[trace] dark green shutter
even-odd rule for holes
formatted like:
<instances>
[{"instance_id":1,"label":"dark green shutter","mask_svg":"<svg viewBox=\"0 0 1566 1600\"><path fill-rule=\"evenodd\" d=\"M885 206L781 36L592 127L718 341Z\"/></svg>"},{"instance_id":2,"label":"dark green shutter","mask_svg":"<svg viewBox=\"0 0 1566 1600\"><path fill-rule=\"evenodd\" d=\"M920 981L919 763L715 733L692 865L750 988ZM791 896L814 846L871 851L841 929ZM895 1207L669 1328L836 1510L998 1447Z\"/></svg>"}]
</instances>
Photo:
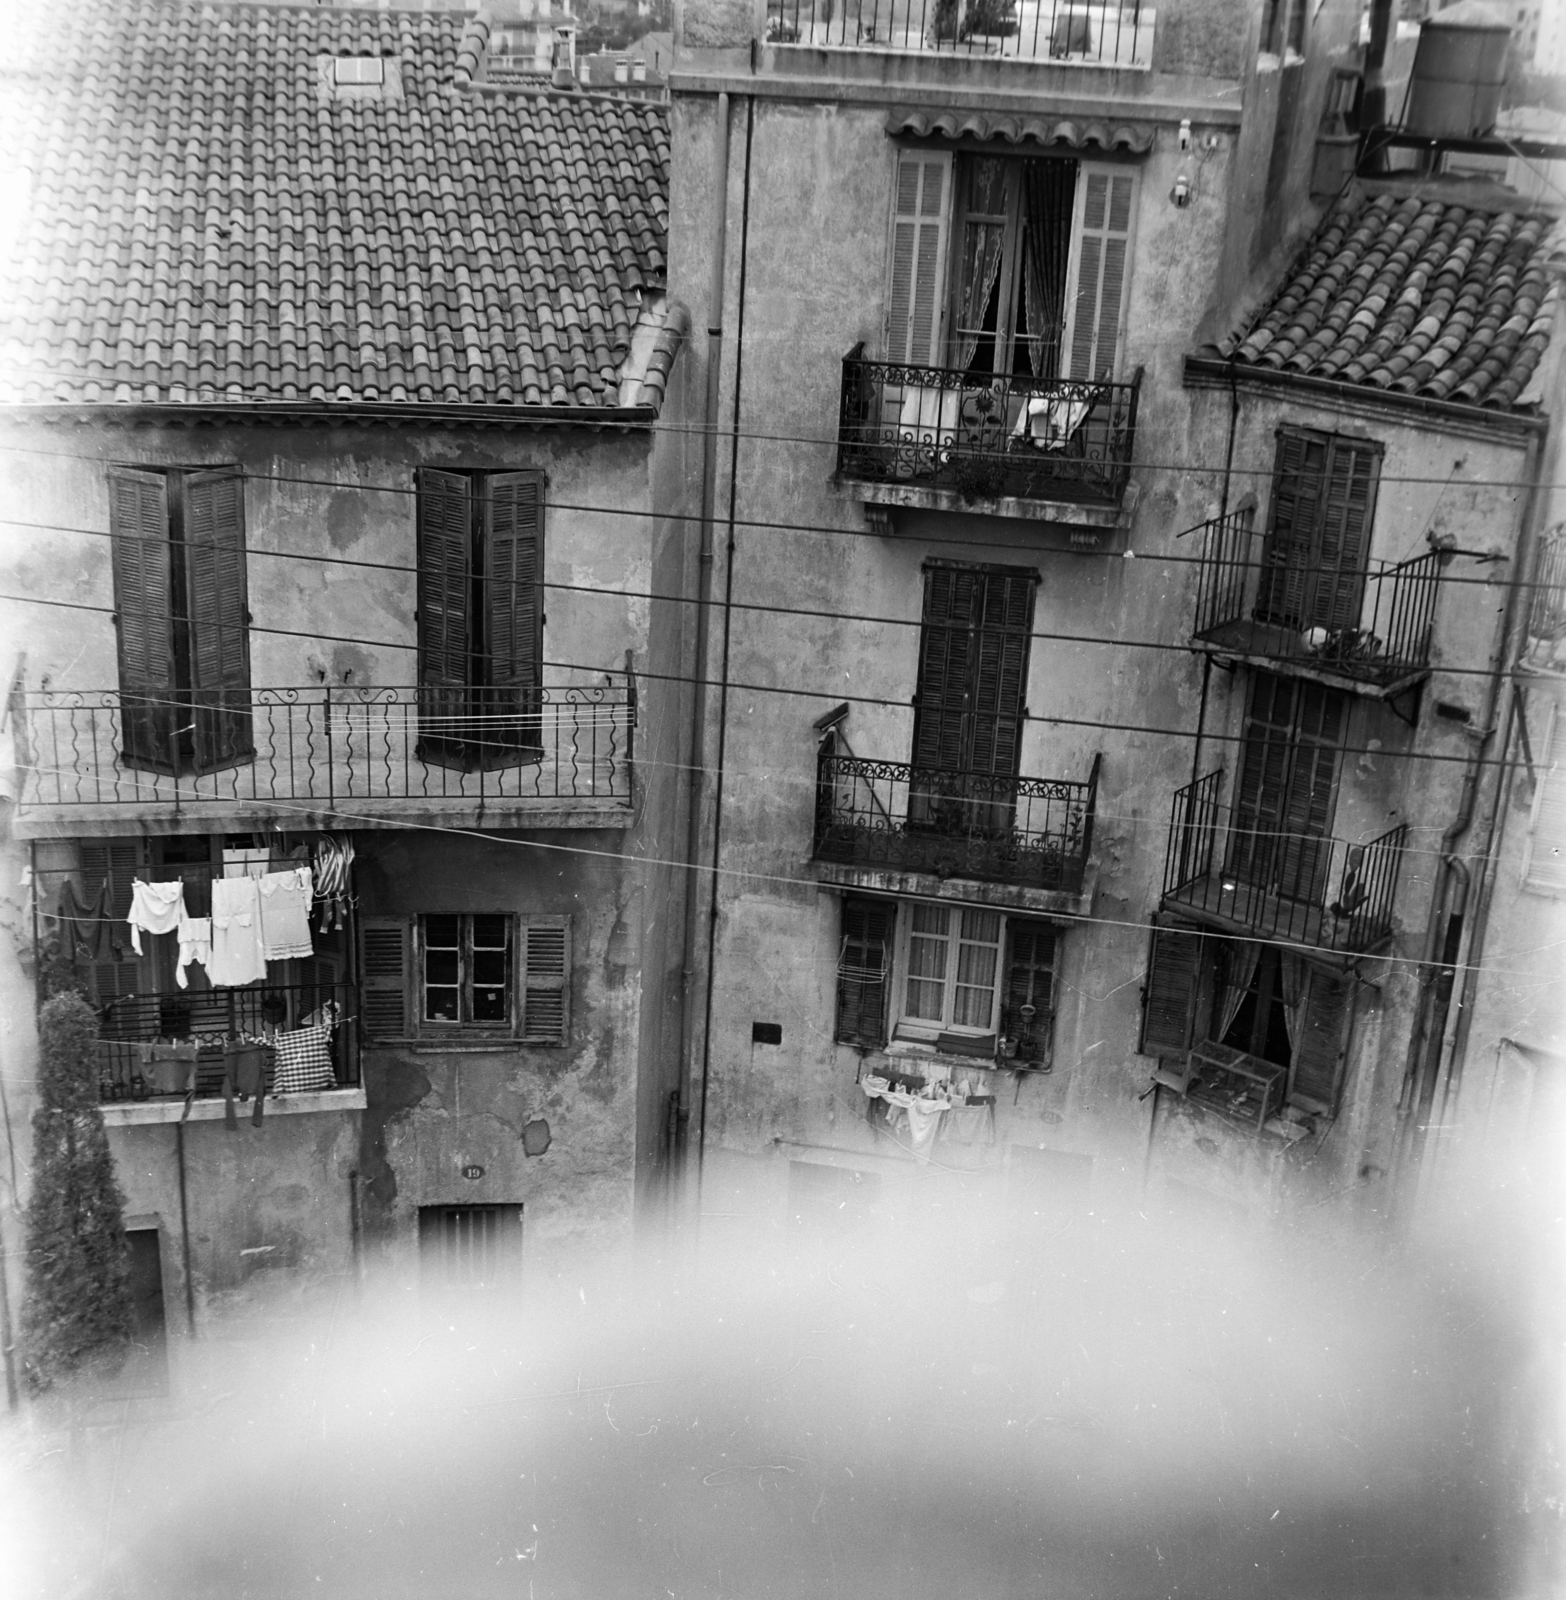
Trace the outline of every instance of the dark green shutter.
<instances>
[{"instance_id":1,"label":"dark green shutter","mask_svg":"<svg viewBox=\"0 0 1566 1600\"><path fill-rule=\"evenodd\" d=\"M571 967L570 946L571 918L567 915L531 915L520 918L519 963L522 990L521 1037L524 1042L562 1047L570 1043L570 1007Z\"/></svg>"},{"instance_id":2,"label":"dark green shutter","mask_svg":"<svg viewBox=\"0 0 1566 1600\"><path fill-rule=\"evenodd\" d=\"M1152 932L1143 997L1143 1021L1139 1050L1141 1054L1163 1058L1183 1058L1191 1046L1199 997L1205 939L1199 934L1178 929L1159 927Z\"/></svg>"},{"instance_id":3,"label":"dark green shutter","mask_svg":"<svg viewBox=\"0 0 1566 1600\"><path fill-rule=\"evenodd\" d=\"M1014 776L1018 770L1035 581L1033 574L934 566L926 570L914 739L914 765L942 771L974 771L987 775Z\"/></svg>"},{"instance_id":4,"label":"dark green shutter","mask_svg":"<svg viewBox=\"0 0 1566 1600\"><path fill-rule=\"evenodd\" d=\"M421 757L461 760L470 731L470 686L472 682L472 566L473 520L470 480L463 475L422 468L417 476L417 639Z\"/></svg>"},{"instance_id":5,"label":"dark green shutter","mask_svg":"<svg viewBox=\"0 0 1566 1600\"><path fill-rule=\"evenodd\" d=\"M167 483L162 474L113 467L109 472L111 555L115 598L123 756L126 766L161 772L174 771L175 685Z\"/></svg>"},{"instance_id":6,"label":"dark green shutter","mask_svg":"<svg viewBox=\"0 0 1566 1600\"><path fill-rule=\"evenodd\" d=\"M482 696L487 762L492 765L520 747L536 746L539 739L538 689L541 678L541 613L543 478L536 472L493 473L480 480L483 539L485 685L489 691Z\"/></svg>"},{"instance_id":7,"label":"dark green shutter","mask_svg":"<svg viewBox=\"0 0 1566 1600\"><path fill-rule=\"evenodd\" d=\"M1290 629L1324 628L1332 632L1357 628L1360 618L1379 471L1381 446L1338 436L1293 429L1278 430L1271 517L1257 607L1258 616Z\"/></svg>"},{"instance_id":8,"label":"dark green shutter","mask_svg":"<svg viewBox=\"0 0 1566 1600\"><path fill-rule=\"evenodd\" d=\"M843 898L834 1037L840 1042L873 1048L885 1044L895 906L892 902L848 896Z\"/></svg>"},{"instance_id":9,"label":"dark green shutter","mask_svg":"<svg viewBox=\"0 0 1566 1600\"><path fill-rule=\"evenodd\" d=\"M370 916L360 918L360 1017L366 1039L404 1039L413 1033L410 1018L416 1013L411 992L414 982L410 920L406 917Z\"/></svg>"},{"instance_id":10,"label":"dark green shutter","mask_svg":"<svg viewBox=\"0 0 1566 1600\"><path fill-rule=\"evenodd\" d=\"M1047 1067L1051 1063L1057 934L1050 924L1024 919L1009 919L1006 982L1002 1006L1001 1033L1018 1041L1017 1064ZM1024 1015L1024 1007L1032 1007L1032 1016Z\"/></svg>"},{"instance_id":11,"label":"dark green shutter","mask_svg":"<svg viewBox=\"0 0 1566 1600\"><path fill-rule=\"evenodd\" d=\"M190 643L190 673L195 766L200 772L242 761L253 753L249 663L243 478L237 471L191 472L183 478L183 530Z\"/></svg>"},{"instance_id":12,"label":"dark green shutter","mask_svg":"<svg viewBox=\"0 0 1566 1600\"><path fill-rule=\"evenodd\" d=\"M1348 1025L1352 1017L1354 978L1330 974L1318 968L1309 968L1306 997L1300 1009L1299 1036L1293 1040L1287 1095L1289 1102L1305 1110L1330 1116L1336 1114L1346 1056Z\"/></svg>"}]
</instances>

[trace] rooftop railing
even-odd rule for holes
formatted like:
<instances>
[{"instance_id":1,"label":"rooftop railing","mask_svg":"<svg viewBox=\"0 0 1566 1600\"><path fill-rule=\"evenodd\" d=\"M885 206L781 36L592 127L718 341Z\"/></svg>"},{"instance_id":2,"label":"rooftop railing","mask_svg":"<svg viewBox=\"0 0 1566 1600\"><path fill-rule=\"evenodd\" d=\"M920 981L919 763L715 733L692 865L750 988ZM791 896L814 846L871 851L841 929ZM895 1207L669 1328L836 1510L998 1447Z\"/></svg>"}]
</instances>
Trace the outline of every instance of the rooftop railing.
<instances>
[{"instance_id":1,"label":"rooftop railing","mask_svg":"<svg viewBox=\"0 0 1566 1600\"><path fill-rule=\"evenodd\" d=\"M1268 937L1337 952L1366 952L1390 939L1400 864L1408 829L1403 823L1365 844L1259 825L1219 802L1223 774L1220 769L1184 787L1173 798L1161 897L1163 906L1233 930L1241 936Z\"/></svg>"},{"instance_id":2,"label":"rooftop railing","mask_svg":"<svg viewBox=\"0 0 1566 1600\"><path fill-rule=\"evenodd\" d=\"M1091 845L1099 766L1096 756L1087 782L947 771L901 763L868 760L827 751L819 761L814 855L819 859L850 865L919 872L1079 894Z\"/></svg>"},{"instance_id":3,"label":"rooftop railing","mask_svg":"<svg viewBox=\"0 0 1566 1600\"><path fill-rule=\"evenodd\" d=\"M1094 383L1021 374L985 375L949 369L896 365L864 359L861 345L844 358L838 472L845 479L951 489L968 499L1007 497L1117 504L1125 493L1133 452L1141 372L1129 383Z\"/></svg>"},{"instance_id":4,"label":"rooftop railing","mask_svg":"<svg viewBox=\"0 0 1566 1600\"><path fill-rule=\"evenodd\" d=\"M611 800L630 805L637 701L634 678L619 674L602 685L495 691L340 685L309 688L261 688L227 696L218 711L173 701L156 703L177 713L150 720L147 699L115 691L26 691L15 698L21 721L22 809L167 805L174 810L202 802L338 805L385 801ZM189 734L205 713L224 727L224 764L203 771ZM504 705L475 697L506 694Z\"/></svg>"},{"instance_id":5,"label":"rooftop railing","mask_svg":"<svg viewBox=\"0 0 1566 1600\"><path fill-rule=\"evenodd\" d=\"M1436 604L1441 578L1441 554L1435 550L1395 565L1374 563L1361 573L1340 573L1300 563L1272 561L1249 505L1204 523L1194 637L1233 652L1313 669L1375 689L1392 689L1428 670ZM1329 627L1314 620L1338 618L1352 615L1352 625Z\"/></svg>"},{"instance_id":6,"label":"rooftop railing","mask_svg":"<svg viewBox=\"0 0 1566 1600\"><path fill-rule=\"evenodd\" d=\"M769 0L767 36L768 43L901 51L926 51L1073 64L1147 69L1151 66L1156 13L1152 7L1062 0Z\"/></svg>"}]
</instances>

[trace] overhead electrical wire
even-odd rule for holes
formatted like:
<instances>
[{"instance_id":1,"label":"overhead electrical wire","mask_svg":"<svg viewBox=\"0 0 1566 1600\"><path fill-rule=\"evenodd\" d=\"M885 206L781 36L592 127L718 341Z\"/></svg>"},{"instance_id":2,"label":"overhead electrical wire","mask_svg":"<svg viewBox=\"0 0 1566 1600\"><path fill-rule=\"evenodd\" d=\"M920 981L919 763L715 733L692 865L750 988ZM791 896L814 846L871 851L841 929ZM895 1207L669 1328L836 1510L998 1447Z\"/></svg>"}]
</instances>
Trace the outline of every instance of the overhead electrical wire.
<instances>
[{"instance_id":1,"label":"overhead electrical wire","mask_svg":"<svg viewBox=\"0 0 1566 1600\"><path fill-rule=\"evenodd\" d=\"M300 813L311 818L332 817L349 824L373 820L374 828L449 834L468 840L480 839L503 846L625 862L632 865L676 868L747 880L821 889L825 887L820 879L648 855L564 844L535 838L519 839L478 829L384 817L378 813L348 812L336 807L268 800L263 803L275 811ZM1118 927L1151 934L1159 925L1151 921L1086 914L1049 912L1047 918L1077 925ZM1455 972L1469 970L1461 963L1383 953L1362 955L1360 959L1378 963ZM1319 946L1270 937L1251 937L1246 938L1259 945L1306 954L1319 954ZM1521 978L1541 978L1540 974L1485 966L1484 972ZM186 798L197 802L207 797L193 791Z\"/></svg>"},{"instance_id":2,"label":"overhead electrical wire","mask_svg":"<svg viewBox=\"0 0 1566 1600\"><path fill-rule=\"evenodd\" d=\"M837 689L805 689L789 686L729 681L729 690L908 710L911 700L853 694ZM1049 726L1078 727L1105 731L1193 740L1194 731L1146 724L1060 716L1029 712L1021 720ZM1381 746L1340 745L1339 754L1461 764L1506 765L1501 758L1417 750L1393 751ZM248 632L302 638L323 644L332 643L416 651L416 642L395 642L272 628L250 623ZM0 600L112 614L113 607L0 593ZM545 659L543 667L618 676L624 669ZM645 668L635 668L630 676L647 681L693 684L697 681L688 675L655 672ZM1204 731L1203 740L1214 743L1245 744L1246 735ZM114 691L58 690L60 694ZM707 679L706 687L721 687L720 680ZM312 686L294 686L302 692ZM564 688L585 686L559 685Z\"/></svg>"}]
</instances>

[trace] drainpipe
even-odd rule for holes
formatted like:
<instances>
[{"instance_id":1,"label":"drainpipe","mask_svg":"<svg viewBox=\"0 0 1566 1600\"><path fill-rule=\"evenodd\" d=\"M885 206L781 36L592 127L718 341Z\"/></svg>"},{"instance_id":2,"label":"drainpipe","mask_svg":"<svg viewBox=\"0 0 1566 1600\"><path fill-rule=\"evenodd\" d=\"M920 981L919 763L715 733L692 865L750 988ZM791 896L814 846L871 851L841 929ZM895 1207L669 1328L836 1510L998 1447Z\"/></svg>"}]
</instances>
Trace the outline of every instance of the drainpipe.
<instances>
[{"instance_id":1,"label":"drainpipe","mask_svg":"<svg viewBox=\"0 0 1566 1600\"><path fill-rule=\"evenodd\" d=\"M1503 687L1518 648L1517 631L1526 621L1527 609L1518 603L1527 586L1534 532L1543 503L1540 436L1533 433L1528 441L1525 469L1528 492L1512 573L1489 667L1484 708L1465 769L1456 815L1442 835L1437 888L1433 896L1422 953L1418 995L1399 1102L1400 1119L1399 1162L1411 1186L1417 1182L1435 1097L1456 963L1471 884L1470 870L1456 854L1456 845L1472 822L1487 747L1493 735ZM1412 1187L1404 1190L1411 1204Z\"/></svg>"},{"instance_id":2,"label":"drainpipe","mask_svg":"<svg viewBox=\"0 0 1566 1600\"><path fill-rule=\"evenodd\" d=\"M702 467L698 586L692 710L687 751L688 818L686 849L686 888L681 981L681 1051L679 1081L693 1090L698 1080L697 1037L699 1011L694 996L701 917L699 885L707 712L706 682L709 672L719 408L723 336L722 315L725 281L729 153L729 95L721 92L717 98L713 182L713 220L710 247L711 270L707 311L708 319Z\"/></svg>"},{"instance_id":3,"label":"drainpipe","mask_svg":"<svg viewBox=\"0 0 1566 1600\"><path fill-rule=\"evenodd\" d=\"M1510 795L1515 769L1511 754L1518 695L1508 695L1499 749L1502 765L1489 806L1474 926L1460 991L1457 1016L1442 1094L1442 1124L1449 1109L1455 1109L1461 1083L1487 932L1488 914L1498 866L1494 853L1501 815ZM1511 679L1526 647L1535 553L1543 529L1549 499L1543 484L1554 477L1553 460L1547 462L1542 441L1536 436L1538 463L1530 474L1529 498L1519 539L1509 603L1512 607L1503 666L1505 675Z\"/></svg>"},{"instance_id":4,"label":"drainpipe","mask_svg":"<svg viewBox=\"0 0 1566 1600\"><path fill-rule=\"evenodd\" d=\"M194 1339L196 1331L194 1290L192 1274L188 1208L185 1142L185 1125L182 1119L174 1123L178 1177L182 1262L188 1335Z\"/></svg>"}]
</instances>

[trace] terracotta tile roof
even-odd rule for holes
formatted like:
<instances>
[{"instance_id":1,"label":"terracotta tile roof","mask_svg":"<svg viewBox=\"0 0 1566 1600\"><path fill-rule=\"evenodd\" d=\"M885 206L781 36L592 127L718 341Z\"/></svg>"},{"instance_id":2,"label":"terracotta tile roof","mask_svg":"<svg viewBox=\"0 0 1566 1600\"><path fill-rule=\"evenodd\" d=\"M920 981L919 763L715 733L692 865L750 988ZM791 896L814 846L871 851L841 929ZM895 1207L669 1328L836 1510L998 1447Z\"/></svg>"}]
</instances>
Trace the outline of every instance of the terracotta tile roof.
<instances>
[{"instance_id":1,"label":"terracotta tile roof","mask_svg":"<svg viewBox=\"0 0 1566 1600\"><path fill-rule=\"evenodd\" d=\"M1329 215L1307 247L1289 280L1250 329L1220 348L1237 363L1404 394L1510 410L1518 406L1549 341L1555 289L1544 262L1560 242L1560 225L1536 216L1474 210L1418 195L1354 195Z\"/></svg>"},{"instance_id":2,"label":"terracotta tile roof","mask_svg":"<svg viewBox=\"0 0 1566 1600\"><path fill-rule=\"evenodd\" d=\"M20 220L8 251L0 215L0 399L11 403L368 401L614 407L635 329L645 316L663 330L669 148L666 110L643 102L533 93L465 94L456 82L478 33L462 13L257 5L238 0L79 0L29 7L0 64L0 143L17 192L0 200ZM376 54L397 65L401 87L351 100L328 89L318 57Z\"/></svg>"}]
</instances>

